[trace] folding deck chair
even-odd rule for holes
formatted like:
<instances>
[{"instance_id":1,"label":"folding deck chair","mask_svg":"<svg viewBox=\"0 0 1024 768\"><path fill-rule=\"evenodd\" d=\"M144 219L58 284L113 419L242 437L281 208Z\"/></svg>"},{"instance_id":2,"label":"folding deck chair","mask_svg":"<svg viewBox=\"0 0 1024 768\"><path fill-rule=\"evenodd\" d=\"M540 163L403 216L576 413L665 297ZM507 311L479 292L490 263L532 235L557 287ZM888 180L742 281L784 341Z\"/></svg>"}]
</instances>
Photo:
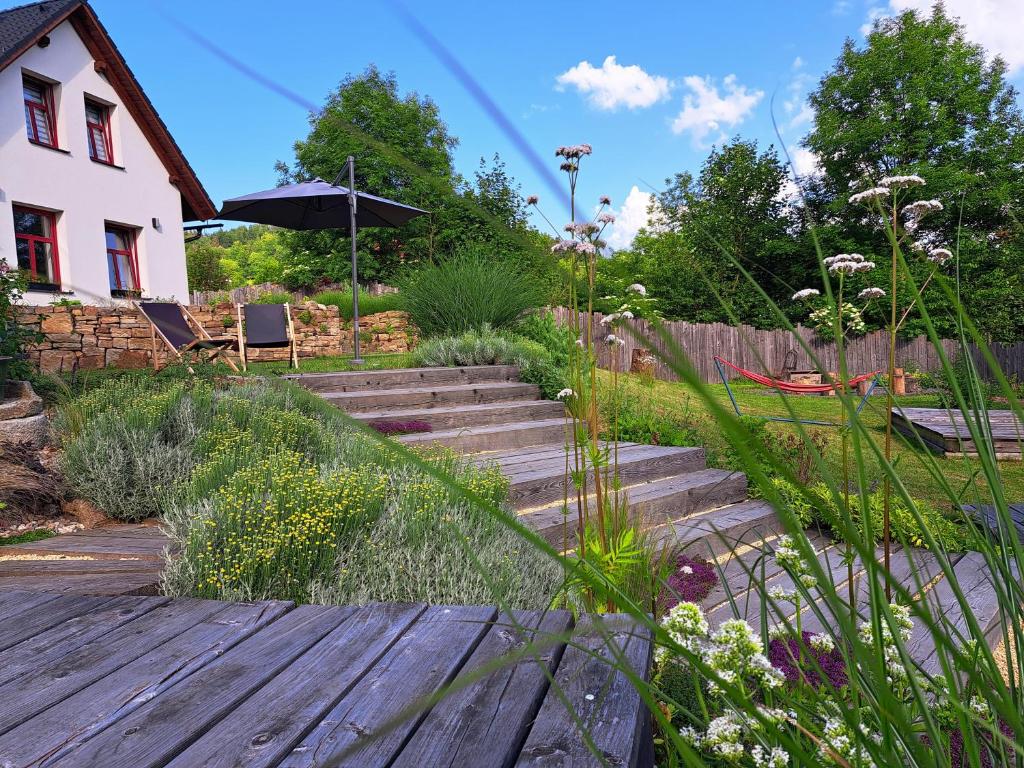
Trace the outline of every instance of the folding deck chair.
<instances>
[{"instance_id":1,"label":"folding deck chair","mask_svg":"<svg viewBox=\"0 0 1024 768\"><path fill-rule=\"evenodd\" d=\"M247 348L288 348L291 366L298 368L298 355L289 303L281 304L244 304L236 305L239 349L243 370L247 370L248 357Z\"/></svg>"},{"instance_id":2,"label":"folding deck chair","mask_svg":"<svg viewBox=\"0 0 1024 768\"><path fill-rule=\"evenodd\" d=\"M185 361L184 353L195 351L205 363L221 359L233 370L238 372L238 367L228 355L228 351L237 351L238 341L232 336L212 336L195 320L184 306L177 302L136 302L135 306L151 325L151 333L154 370L159 370L157 336L166 344L180 361ZM192 324L199 330L198 334L193 329ZM194 372L190 366L189 372Z\"/></svg>"}]
</instances>

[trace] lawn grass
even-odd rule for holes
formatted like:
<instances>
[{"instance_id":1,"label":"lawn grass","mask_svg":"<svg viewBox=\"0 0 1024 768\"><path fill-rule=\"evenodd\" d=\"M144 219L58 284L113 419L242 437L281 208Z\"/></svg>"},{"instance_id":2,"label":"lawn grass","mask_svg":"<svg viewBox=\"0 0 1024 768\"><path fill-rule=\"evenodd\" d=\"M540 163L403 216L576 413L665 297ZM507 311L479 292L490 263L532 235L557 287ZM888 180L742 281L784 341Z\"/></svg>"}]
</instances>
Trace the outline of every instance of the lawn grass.
<instances>
[{"instance_id":1,"label":"lawn grass","mask_svg":"<svg viewBox=\"0 0 1024 768\"><path fill-rule=\"evenodd\" d=\"M340 372L358 370L379 370L409 367L412 365L412 355L407 353L382 354L364 354L362 365L353 365L351 355L307 358L299 358L299 369L290 368L288 361L250 362L248 374L257 376L302 373Z\"/></svg>"},{"instance_id":2,"label":"lawn grass","mask_svg":"<svg viewBox=\"0 0 1024 768\"><path fill-rule=\"evenodd\" d=\"M896 432L894 457L899 475L911 495L931 502L939 509L949 509L951 505L948 498L937 485L928 467L935 462L945 478L966 503L976 501L969 488L972 483L983 486L979 460L960 457L942 458L911 444ZM724 455L728 447L706 405L692 388L682 383L656 381L652 383L643 382L638 376L623 376L632 397L649 397L653 407L668 417L693 429L708 452L712 463ZM787 417L787 410L779 395L770 390L751 384L730 382L743 415ZM845 421L840 400L834 397L800 395L786 397L796 413L802 419L839 422ZM870 397L862 413L862 420L870 437L880 449L884 446L885 396ZM1006 497L1011 502L1024 501L1024 461L1002 461L999 465ZM839 428L807 425L808 434L827 436L825 459L837 478L842 476L842 444ZM900 396L897 403L904 407L938 407L934 394ZM865 460L869 481L881 483L882 475L878 462L865 445ZM733 410L725 388L722 384L710 384L708 388L717 402L728 411ZM768 426L771 431L796 433L798 428L794 424L773 423Z\"/></svg>"},{"instance_id":3,"label":"lawn grass","mask_svg":"<svg viewBox=\"0 0 1024 768\"><path fill-rule=\"evenodd\" d=\"M0 547L7 546L17 545L50 538L57 535L51 530L33 530L11 536L0 537Z\"/></svg>"}]
</instances>

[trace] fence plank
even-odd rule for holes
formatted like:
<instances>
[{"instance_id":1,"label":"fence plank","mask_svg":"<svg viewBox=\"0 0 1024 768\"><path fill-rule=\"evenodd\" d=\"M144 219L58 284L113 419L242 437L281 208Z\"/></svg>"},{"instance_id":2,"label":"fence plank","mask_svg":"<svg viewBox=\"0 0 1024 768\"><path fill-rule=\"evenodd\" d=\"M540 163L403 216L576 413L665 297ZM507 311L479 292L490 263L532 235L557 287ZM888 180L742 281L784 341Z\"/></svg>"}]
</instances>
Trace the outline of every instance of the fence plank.
<instances>
[{"instance_id":1,"label":"fence plank","mask_svg":"<svg viewBox=\"0 0 1024 768\"><path fill-rule=\"evenodd\" d=\"M662 325L671 345L682 351L704 382L713 383L720 379L712 357L718 355L744 368L777 377L783 377L793 370L817 369L827 371L838 371L838 350L834 343L822 341L812 329L797 325L794 333L784 330L764 330L745 325L735 326L720 323L698 324L672 320ZM619 366L628 367L634 349L649 348L658 355L655 378L671 381L678 379L663 359L670 356L669 345L656 336L650 323L643 320L631 320L614 332L627 342L619 354ZM846 369L851 376L877 370L886 370L888 365L888 333L882 329L845 342ZM897 338L896 366L929 373L942 368L939 352L924 335L913 339ZM992 355L1006 376L1024 379L1024 341L1011 345L991 344ZM600 323L605 315L593 313L594 335L599 367L612 367L612 352L602 339L611 331ZM989 380L994 376L979 350L972 345L971 353L980 374ZM564 306L552 310L558 324L570 325L572 312ZM956 340L945 339L941 341L944 356L952 360L957 356ZM580 328L586 328L585 313L580 312ZM726 375L731 379L740 375L727 368ZM811 355L802 347L803 342L809 347Z\"/></svg>"}]
</instances>

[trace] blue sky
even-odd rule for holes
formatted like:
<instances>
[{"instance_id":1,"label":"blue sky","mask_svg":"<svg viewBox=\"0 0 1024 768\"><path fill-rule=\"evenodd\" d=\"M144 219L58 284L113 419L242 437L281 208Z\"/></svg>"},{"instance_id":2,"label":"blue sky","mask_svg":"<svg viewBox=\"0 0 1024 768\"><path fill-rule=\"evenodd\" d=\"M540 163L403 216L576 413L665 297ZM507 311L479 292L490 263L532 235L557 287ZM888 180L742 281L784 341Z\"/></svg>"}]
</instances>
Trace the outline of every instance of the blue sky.
<instances>
[{"instance_id":1,"label":"blue sky","mask_svg":"<svg viewBox=\"0 0 1024 768\"><path fill-rule=\"evenodd\" d=\"M455 54L553 170L558 167L552 152L558 144L587 142L595 147L581 174L581 198L588 202L608 193L621 219L612 244L625 245L642 217L644 195L674 172L698 169L713 142L734 134L778 144L772 122L773 111L787 145L795 150L808 125L801 112L805 95L834 61L846 36L860 41L863 26L871 17L908 7L927 7L928 0L788 0L784 2L680 3L538 2L523 0L515 3L439 2L407 6ZM456 167L469 177L480 159L499 152L526 193L538 193L553 222L566 216L524 156L386 3L176 0L172 3L131 0L91 0L94 7L215 201L275 185L274 161L292 159L292 143L308 131L306 111L229 67L165 20L171 17L193 28L254 69L318 105L347 73L359 73L370 63L395 72L401 88L431 95L459 143ZM1024 65L1005 20L1024 13L1024 0L947 0L947 7L964 17L969 35L1010 57L1018 87Z\"/></svg>"}]
</instances>

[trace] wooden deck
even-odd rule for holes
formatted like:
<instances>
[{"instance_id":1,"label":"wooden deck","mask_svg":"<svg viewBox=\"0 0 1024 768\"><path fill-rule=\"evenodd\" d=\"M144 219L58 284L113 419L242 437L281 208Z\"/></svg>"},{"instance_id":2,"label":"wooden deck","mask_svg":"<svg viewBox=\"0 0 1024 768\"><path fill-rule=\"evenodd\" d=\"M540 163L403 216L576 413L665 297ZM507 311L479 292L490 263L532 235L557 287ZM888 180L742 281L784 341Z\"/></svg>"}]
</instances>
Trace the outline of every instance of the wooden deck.
<instances>
[{"instance_id":1,"label":"wooden deck","mask_svg":"<svg viewBox=\"0 0 1024 768\"><path fill-rule=\"evenodd\" d=\"M0 548L0 588L100 595L158 595L165 550L170 542L158 525L125 525L107 526Z\"/></svg>"},{"instance_id":2,"label":"wooden deck","mask_svg":"<svg viewBox=\"0 0 1024 768\"><path fill-rule=\"evenodd\" d=\"M918 439L935 452L948 456L978 456L978 451L968 426L967 417L960 411L951 412L944 409L922 408L893 408L893 426L916 444ZM1024 424L1010 410L989 410L987 414L990 434L997 459L1021 460L1024 437Z\"/></svg>"},{"instance_id":3,"label":"wooden deck","mask_svg":"<svg viewBox=\"0 0 1024 768\"><path fill-rule=\"evenodd\" d=\"M562 699L564 695L608 765L651 765L649 716L629 680L606 663L611 642L638 675L647 676L653 650L649 634L618 615L574 622L566 612L516 612L514 620L491 607L428 607L424 605L294 606L285 602L236 603L156 597L88 597L0 589L0 765L122 768L264 766L586 766L603 764L588 749ZM438 701L428 700L455 680L467 683Z\"/></svg>"},{"instance_id":4,"label":"wooden deck","mask_svg":"<svg viewBox=\"0 0 1024 768\"><path fill-rule=\"evenodd\" d=\"M963 510L971 514L973 518L993 532L998 534L1000 526L999 517L994 506L990 505L964 505ZM1019 538L1024 542L1024 503L1010 503L1008 507L1009 516Z\"/></svg>"},{"instance_id":5,"label":"wooden deck","mask_svg":"<svg viewBox=\"0 0 1024 768\"><path fill-rule=\"evenodd\" d=\"M766 616L769 625L781 622L783 616L795 626L796 616L793 605L778 602L777 609L761 599L772 587L794 590L793 579L775 563L772 553L777 533L763 539L737 543L734 554L717 557L730 592L720 583L702 603L712 628L733 617L743 618L756 628L762 626L762 617ZM967 631L967 618L934 554L925 549L894 547L891 554L891 572L895 581L908 591L914 600L927 600L932 613L958 641ZM1002 615L988 565L978 552L950 554L949 560L969 610L991 646L998 644L1002 635ZM820 565L842 599L847 601L850 587L849 572L843 561L844 545L828 536L808 529L808 537L817 552ZM909 654L933 675L942 672L932 636L921 621L915 618L915 631L908 645ZM814 606L803 606L801 621L803 631L820 632L825 622L832 626L839 625L822 600ZM870 593L867 573L858 557L853 563L853 588L859 614L866 620ZM875 552L875 562L881 564L884 556L880 545Z\"/></svg>"}]
</instances>

